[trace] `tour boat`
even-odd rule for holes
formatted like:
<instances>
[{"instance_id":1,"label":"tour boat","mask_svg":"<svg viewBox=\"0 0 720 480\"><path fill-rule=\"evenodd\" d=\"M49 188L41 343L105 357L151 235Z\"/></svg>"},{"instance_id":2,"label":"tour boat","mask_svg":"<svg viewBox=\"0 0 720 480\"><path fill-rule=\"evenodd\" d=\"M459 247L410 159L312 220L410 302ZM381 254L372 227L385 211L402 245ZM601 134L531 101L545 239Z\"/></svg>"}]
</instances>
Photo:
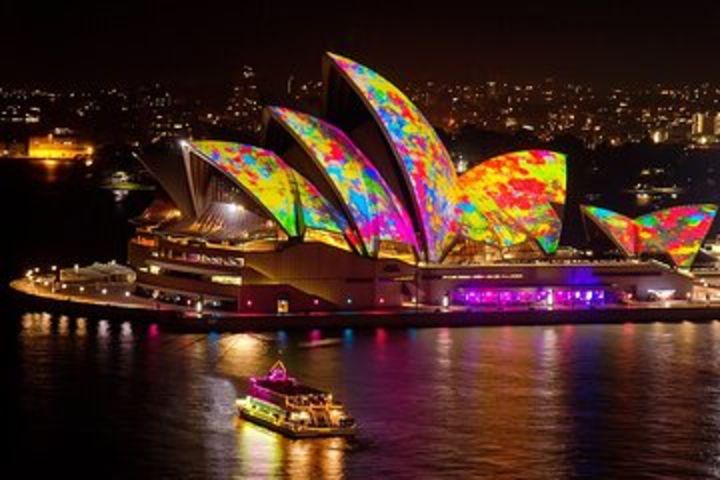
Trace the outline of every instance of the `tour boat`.
<instances>
[{"instance_id":1,"label":"tour boat","mask_svg":"<svg viewBox=\"0 0 720 480\"><path fill-rule=\"evenodd\" d=\"M348 415L342 404L334 400L332 394L301 384L294 378L288 376L287 369L281 361L277 361L265 377L251 377L249 394L243 399L237 399L237 405L240 416L247 420L292 438L343 436L353 436L356 431L356 424L353 418Z\"/></svg>"}]
</instances>

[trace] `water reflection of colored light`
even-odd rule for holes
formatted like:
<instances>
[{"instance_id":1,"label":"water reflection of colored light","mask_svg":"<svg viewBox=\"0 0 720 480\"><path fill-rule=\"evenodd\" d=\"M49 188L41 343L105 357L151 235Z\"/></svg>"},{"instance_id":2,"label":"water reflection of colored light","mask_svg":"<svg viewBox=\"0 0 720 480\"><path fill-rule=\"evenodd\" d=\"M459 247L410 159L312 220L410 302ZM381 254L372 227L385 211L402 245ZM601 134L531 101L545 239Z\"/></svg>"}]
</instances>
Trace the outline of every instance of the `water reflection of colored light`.
<instances>
[{"instance_id":1,"label":"water reflection of colored light","mask_svg":"<svg viewBox=\"0 0 720 480\"><path fill-rule=\"evenodd\" d=\"M240 420L239 425L238 452L240 459L240 470L238 474L238 478L276 478L280 473L279 469L282 464L282 445L283 439L279 435L261 428L249 422Z\"/></svg>"},{"instance_id":2,"label":"water reflection of colored light","mask_svg":"<svg viewBox=\"0 0 720 480\"><path fill-rule=\"evenodd\" d=\"M439 331L439 338L443 340L444 341L450 341L450 329L447 327L442 327Z\"/></svg>"},{"instance_id":3,"label":"water reflection of colored light","mask_svg":"<svg viewBox=\"0 0 720 480\"><path fill-rule=\"evenodd\" d=\"M513 349L513 327L506 325L501 328L501 335L502 341L501 346L502 344L503 349Z\"/></svg>"},{"instance_id":4,"label":"water reflection of colored light","mask_svg":"<svg viewBox=\"0 0 720 480\"><path fill-rule=\"evenodd\" d=\"M279 330L276 335L276 339L279 346L283 348L287 346L288 342L288 333L283 330Z\"/></svg>"},{"instance_id":5,"label":"water reflection of colored light","mask_svg":"<svg viewBox=\"0 0 720 480\"><path fill-rule=\"evenodd\" d=\"M630 322L625 322L627 323L624 323L622 328L623 334L627 336L631 336L634 335L635 331L635 324Z\"/></svg>"},{"instance_id":6,"label":"water reflection of colored light","mask_svg":"<svg viewBox=\"0 0 720 480\"><path fill-rule=\"evenodd\" d=\"M107 338L109 334L109 322L106 320L102 320L98 323L98 327L97 331L98 337L103 338Z\"/></svg>"},{"instance_id":7,"label":"water reflection of colored light","mask_svg":"<svg viewBox=\"0 0 720 480\"><path fill-rule=\"evenodd\" d=\"M375 331L375 343L379 345L384 345L387 341L387 333L385 329L383 328L377 328Z\"/></svg>"},{"instance_id":8,"label":"water reflection of colored light","mask_svg":"<svg viewBox=\"0 0 720 480\"><path fill-rule=\"evenodd\" d=\"M290 441L284 440L281 444L286 462L285 475L290 478L306 479L327 478L343 478L345 440L338 438Z\"/></svg>"},{"instance_id":9,"label":"water reflection of colored light","mask_svg":"<svg viewBox=\"0 0 720 480\"><path fill-rule=\"evenodd\" d=\"M695 339L695 333L696 327L694 323L684 320L681 324L680 330L682 342L686 344L692 344Z\"/></svg>"},{"instance_id":10,"label":"water reflection of colored light","mask_svg":"<svg viewBox=\"0 0 720 480\"><path fill-rule=\"evenodd\" d=\"M418 333L416 328L408 328L407 333L409 339L413 341L417 340Z\"/></svg>"},{"instance_id":11,"label":"water reflection of colored light","mask_svg":"<svg viewBox=\"0 0 720 480\"><path fill-rule=\"evenodd\" d=\"M59 319L58 330L58 332L62 335L67 335L69 329L68 328L69 319L70 318L65 315L61 315Z\"/></svg>"},{"instance_id":12,"label":"water reflection of colored light","mask_svg":"<svg viewBox=\"0 0 720 480\"><path fill-rule=\"evenodd\" d=\"M128 322L123 322L122 326L121 327L121 336L125 338L128 338L132 336L132 328L130 323Z\"/></svg>"},{"instance_id":13,"label":"water reflection of colored light","mask_svg":"<svg viewBox=\"0 0 720 480\"><path fill-rule=\"evenodd\" d=\"M222 338L218 332L212 331L207 335L206 340L207 346L206 357L211 365L218 361L220 349L220 343Z\"/></svg>"},{"instance_id":14,"label":"water reflection of colored light","mask_svg":"<svg viewBox=\"0 0 720 480\"><path fill-rule=\"evenodd\" d=\"M58 169L62 163L60 161L53 159L44 159L37 162L43 169L45 176L45 180L51 183L57 181L59 177L58 173Z\"/></svg>"},{"instance_id":15,"label":"water reflection of colored light","mask_svg":"<svg viewBox=\"0 0 720 480\"><path fill-rule=\"evenodd\" d=\"M323 450L321 469L324 478L340 478L343 476L344 458L344 440L340 438L331 438L326 440L327 444Z\"/></svg>"},{"instance_id":16,"label":"water reflection of colored light","mask_svg":"<svg viewBox=\"0 0 720 480\"><path fill-rule=\"evenodd\" d=\"M352 343L354 339L354 333L352 329L350 328L345 328L343 331L343 336L345 344L352 344Z\"/></svg>"},{"instance_id":17,"label":"water reflection of colored light","mask_svg":"<svg viewBox=\"0 0 720 480\"><path fill-rule=\"evenodd\" d=\"M543 331L542 344L542 371L545 376L554 374L557 354L556 356L557 334L553 328L547 328ZM548 383L549 383L551 377L547 377Z\"/></svg>"},{"instance_id":18,"label":"water reflection of colored light","mask_svg":"<svg viewBox=\"0 0 720 480\"><path fill-rule=\"evenodd\" d=\"M252 335L246 334L239 334L228 337L229 342L227 347L228 351L227 354L241 353L244 355L253 352L257 352L262 345L262 341Z\"/></svg>"},{"instance_id":19,"label":"water reflection of colored light","mask_svg":"<svg viewBox=\"0 0 720 480\"><path fill-rule=\"evenodd\" d=\"M290 475L294 478L312 478L312 464L314 457L311 443L303 441L287 443L287 452L288 468Z\"/></svg>"},{"instance_id":20,"label":"water reflection of colored light","mask_svg":"<svg viewBox=\"0 0 720 480\"><path fill-rule=\"evenodd\" d=\"M77 318L74 323L75 327L75 335L80 336L85 336L87 332L87 320L84 318Z\"/></svg>"},{"instance_id":21,"label":"water reflection of colored light","mask_svg":"<svg viewBox=\"0 0 720 480\"><path fill-rule=\"evenodd\" d=\"M159 334L159 329L158 325L154 323L150 325L148 330L148 334L150 338L156 338Z\"/></svg>"},{"instance_id":22,"label":"water reflection of colored light","mask_svg":"<svg viewBox=\"0 0 720 480\"><path fill-rule=\"evenodd\" d=\"M30 329L33 324L33 319L31 314L27 313L22 316L22 318L21 325L23 330L25 330Z\"/></svg>"},{"instance_id":23,"label":"water reflection of colored light","mask_svg":"<svg viewBox=\"0 0 720 480\"><path fill-rule=\"evenodd\" d=\"M438 365L444 368L448 368L452 365L450 355L452 344L452 340L449 329L446 327L440 329L437 336L436 355Z\"/></svg>"},{"instance_id":24,"label":"water reflection of colored light","mask_svg":"<svg viewBox=\"0 0 720 480\"><path fill-rule=\"evenodd\" d=\"M313 341L318 341L322 339L322 334L320 329L312 329L310 333L310 340Z\"/></svg>"},{"instance_id":25,"label":"water reflection of colored light","mask_svg":"<svg viewBox=\"0 0 720 480\"><path fill-rule=\"evenodd\" d=\"M243 420L238 420L238 465L237 478L291 478L296 479L335 478L343 478L344 458L347 445L344 439L336 438L301 440L289 440L280 435Z\"/></svg>"},{"instance_id":26,"label":"water reflection of colored light","mask_svg":"<svg viewBox=\"0 0 720 480\"><path fill-rule=\"evenodd\" d=\"M557 418L553 423L558 424L563 424L560 420L561 414L563 410L561 388L562 377L560 365L560 355L561 351L558 347L558 335L556 329L552 328L546 328L543 332L541 343L539 363L538 381L535 388L535 395L536 409L534 413L545 418Z\"/></svg>"}]
</instances>

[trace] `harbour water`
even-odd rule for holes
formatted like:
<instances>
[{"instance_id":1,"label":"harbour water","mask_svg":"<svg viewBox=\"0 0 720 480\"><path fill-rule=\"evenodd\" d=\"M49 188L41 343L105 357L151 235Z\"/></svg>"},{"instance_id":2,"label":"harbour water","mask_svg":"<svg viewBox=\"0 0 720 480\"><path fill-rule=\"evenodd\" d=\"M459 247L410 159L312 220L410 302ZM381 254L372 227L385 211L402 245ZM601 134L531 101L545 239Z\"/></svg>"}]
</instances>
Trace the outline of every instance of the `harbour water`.
<instances>
[{"instance_id":1,"label":"harbour water","mask_svg":"<svg viewBox=\"0 0 720 480\"><path fill-rule=\"evenodd\" d=\"M531 478L714 478L720 472L720 322L671 324L404 330L391 330L223 335L182 335L165 332L155 326L30 314L4 319L1 336L5 462L32 475L61 471L97 478ZM282 358L291 372L307 383L334 391L358 420L362 429L357 440L289 440L236 418L233 406L236 394L243 394L249 376L266 371L277 358ZM343 342L323 348L303 348L309 337L339 336Z\"/></svg>"},{"instance_id":2,"label":"harbour water","mask_svg":"<svg viewBox=\"0 0 720 480\"><path fill-rule=\"evenodd\" d=\"M667 324L598 325L440 329L382 329L234 334L179 334L163 330L150 320L140 323L48 315L8 303L4 295L0 315L0 346L2 461L5 478L34 478L43 475L102 478L409 478L553 479L558 478L720 478L720 322ZM3 167L0 183L6 214L3 233L11 246L0 267L3 283L32 266L122 258L129 229L126 222L142 205L142 198L115 203L111 193L91 187L80 172L58 168L50 179L25 166ZM243 394L248 377L263 372L279 357L303 382L335 392L361 424L358 440L289 440L237 419L233 406L236 395ZM311 348L324 338L339 338L327 346Z\"/></svg>"}]
</instances>

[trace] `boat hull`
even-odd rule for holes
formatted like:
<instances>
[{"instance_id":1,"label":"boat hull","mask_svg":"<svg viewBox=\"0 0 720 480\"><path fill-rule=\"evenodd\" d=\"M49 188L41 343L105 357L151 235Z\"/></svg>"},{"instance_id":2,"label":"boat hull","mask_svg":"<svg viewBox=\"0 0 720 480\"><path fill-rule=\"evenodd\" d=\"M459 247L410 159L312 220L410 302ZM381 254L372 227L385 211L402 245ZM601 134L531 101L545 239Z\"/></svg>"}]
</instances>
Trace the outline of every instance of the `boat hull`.
<instances>
[{"instance_id":1,"label":"boat hull","mask_svg":"<svg viewBox=\"0 0 720 480\"><path fill-rule=\"evenodd\" d=\"M244 419L263 427L276 432L293 439L306 438L339 437L350 437L354 436L356 432L356 428L322 428L306 427L302 429L294 429L290 426L285 424L278 424L267 420L261 417L254 415L250 412L242 407L238 407L239 415Z\"/></svg>"}]
</instances>

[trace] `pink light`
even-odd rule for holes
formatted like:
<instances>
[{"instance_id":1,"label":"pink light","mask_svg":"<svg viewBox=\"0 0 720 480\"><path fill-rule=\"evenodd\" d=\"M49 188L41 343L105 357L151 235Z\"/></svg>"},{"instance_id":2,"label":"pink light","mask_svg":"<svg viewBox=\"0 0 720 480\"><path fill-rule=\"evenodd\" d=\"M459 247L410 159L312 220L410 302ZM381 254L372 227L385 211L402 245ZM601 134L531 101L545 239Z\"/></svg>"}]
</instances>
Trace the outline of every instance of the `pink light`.
<instances>
[{"instance_id":1,"label":"pink light","mask_svg":"<svg viewBox=\"0 0 720 480\"><path fill-rule=\"evenodd\" d=\"M319 305L319 301L316 297L314 300L313 298L313 303L315 306Z\"/></svg>"},{"instance_id":2,"label":"pink light","mask_svg":"<svg viewBox=\"0 0 720 480\"><path fill-rule=\"evenodd\" d=\"M251 307L253 304L252 300L247 300L246 305L249 307Z\"/></svg>"},{"instance_id":3,"label":"pink light","mask_svg":"<svg viewBox=\"0 0 720 480\"><path fill-rule=\"evenodd\" d=\"M158 325L156 324L151 324L148 332L149 336L153 338L158 336L159 332Z\"/></svg>"},{"instance_id":4,"label":"pink light","mask_svg":"<svg viewBox=\"0 0 720 480\"><path fill-rule=\"evenodd\" d=\"M387 333L385 329L383 328L377 328L375 334L375 340L377 344L385 344L387 340Z\"/></svg>"},{"instance_id":5,"label":"pink light","mask_svg":"<svg viewBox=\"0 0 720 480\"><path fill-rule=\"evenodd\" d=\"M632 323L628 322L623 324L623 333L627 336L632 336L635 332L635 325Z\"/></svg>"},{"instance_id":6,"label":"pink light","mask_svg":"<svg viewBox=\"0 0 720 480\"><path fill-rule=\"evenodd\" d=\"M286 369L281 365L277 365L270 371L268 375L268 379L272 381L286 381L288 378Z\"/></svg>"},{"instance_id":7,"label":"pink light","mask_svg":"<svg viewBox=\"0 0 720 480\"><path fill-rule=\"evenodd\" d=\"M280 373L276 372L276 370L273 370L270 374L269 376L270 380L275 381L281 381L284 377L285 376Z\"/></svg>"},{"instance_id":8,"label":"pink light","mask_svg":"<svg viewBox=\"0 0 720 480\"><path fill-rule=\"evenodd\" d=\"M385 302L385 299L382 297L379 298L379 303L382 304L386 303Z\"/></svg>"}]
</instances>

